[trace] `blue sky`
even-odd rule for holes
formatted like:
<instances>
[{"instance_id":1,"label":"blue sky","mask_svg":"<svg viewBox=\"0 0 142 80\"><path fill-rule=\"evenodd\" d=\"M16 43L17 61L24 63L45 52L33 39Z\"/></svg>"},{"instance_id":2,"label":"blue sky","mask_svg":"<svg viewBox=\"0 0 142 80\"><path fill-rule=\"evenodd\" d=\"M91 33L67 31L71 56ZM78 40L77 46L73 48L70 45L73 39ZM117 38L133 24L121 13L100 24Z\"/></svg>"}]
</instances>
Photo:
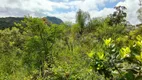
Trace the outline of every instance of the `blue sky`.
<instances>
[{"instance_id":1,"label":"blue sky","mask_svg":"<svg viewBox=\"0 0 142 80\"><path fill-rule=\"evenodd\" d=\"M30 15L34 17L54 16L60 18L64 21L68 21L75 22L75 16L78 9L83 9L81 10L89 12L92 18L97 17L105 17L110 14L114 12L114 8L113 7L117 6L122 5L127 7L127 10L126 10L128 14L127 20L131 22L132 24L136 24L139 23L136 12L139 7L138 2L139 4L139 0L0 0L0 3L3 3L0 6L0 17L7 17L11 16L22 17L25 15Z\"/></svg>"}]
</instances>

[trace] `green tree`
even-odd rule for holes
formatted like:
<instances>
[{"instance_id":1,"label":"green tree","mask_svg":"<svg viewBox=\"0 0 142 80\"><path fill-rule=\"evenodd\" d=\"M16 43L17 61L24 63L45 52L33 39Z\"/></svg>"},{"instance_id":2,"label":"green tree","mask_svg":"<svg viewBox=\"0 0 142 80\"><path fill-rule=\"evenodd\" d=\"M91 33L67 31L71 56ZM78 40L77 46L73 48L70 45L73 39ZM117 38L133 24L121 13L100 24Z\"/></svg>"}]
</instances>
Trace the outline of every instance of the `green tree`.
<instances>
[{"instance_id":1,"label":"green tree","mask_svg":"<svg viewBox=\"0 0 142 80\"><path fill-rule=\"evenodd\" d=\"M61 28L59 28L56 24L49 27L43 20L39 18L25 17L25 18L22 22L22 24L16 24L17 27L21 29L22 35L23 33L26 37L26 39L25 43L24 48L26 52L26 53L24 54L23 61L27 67L28 67L30 71L35 70L39 70L40 74L38 75L41 75L43 78L45 74L45 69L49 69L52 68L53 60L53 56L54 54L52 52L53 47L56 39L59 37Z\"/></svg>"},{"instance_id":2,"label":"green tree","mask_svg":"<svg viewBox=\"0 0 142 80\"><path fill-rule=\"evenodd\" d=\"M116 11L111 15L110 16L110 20L109 24L112 25L116 25L122 23L122 24L126 24L126 19L125 19L127 15L125 11L126 9L126 7L124 6L119 6L115 7Z\"/></svg>"},{"instance_id":3,"label":"green tree","mask_svg":"<svg viewBox=\"0 0 142 80\"><path fill-rule=\"evenodd\" d=\"M141 47L142 49L141 41L142 37L139 35L136 40L132 40L135 42L130 42L130 44L126 44L126 45L121 47L115 44L115 43L111 38L104 40L104 44L102 46L102 50L101 50L97 52L93 51L87 55L89 56L89 57L93 59L92 63L91 67L92 65L93 70L97 72L102 75L104 75L105 78L111 80L117 79L118 80L136 80L134 79L138 80L141 79L141 72L142 68L141 64L142 66L141 59L142 61L141 54ZM127 47L128 46L130 47Z\"/></svg>"},{"instance_id":4,"label":"green tree","mask_svg":"<svg viewBox=\"0 0 142 80\"><path fill-rule=\"evenodd\" d=\"M26 75L26 69L25 71L23 66L22 68L22 59L21 59L24 52L23 49L24 48L23 45L25 41L25 36L24 36L18 31L20 30L14 27L11 28L13 29L6 28L8 29L0 30L0 64L1 62L0 66L1 70L0 71L0 80L5 80L3 79L10 80L16 80L23 79Z\"/></svg>"},{"instance_id":5,"label":"green tree","mask_svg":"<svg viewBox=\"0 0 142 80\"><path fill-rule=\"evenodd\" d=\"M137 12L138 14L138 18L142 23L142 7L140 7Z\"/></svg>"},{"instance_id":6,"label":"green tree","mask_svg":"<svg viewBox=\"0 0 142 80\"><path fill-rule=\"evenodd\" d=\"M88 22L90 21L90 17L89 13L85 12L83 12L80 8L76 15L76 21L79 25L81 28L80 34L82 34L83 29L87 23Z\"/></svg>"},{"instance_id":7,"label":"green tree","mask_svg":"<svg viewBox=\"0 0 142 80\"><path fill-rule=\"evenodd\" d=\"M140 1L140 5L139 3L140 7L137 12L138 14L138 18L142 23L142 1L140 0L138 1Z\"/></svg>"}]
</instances>

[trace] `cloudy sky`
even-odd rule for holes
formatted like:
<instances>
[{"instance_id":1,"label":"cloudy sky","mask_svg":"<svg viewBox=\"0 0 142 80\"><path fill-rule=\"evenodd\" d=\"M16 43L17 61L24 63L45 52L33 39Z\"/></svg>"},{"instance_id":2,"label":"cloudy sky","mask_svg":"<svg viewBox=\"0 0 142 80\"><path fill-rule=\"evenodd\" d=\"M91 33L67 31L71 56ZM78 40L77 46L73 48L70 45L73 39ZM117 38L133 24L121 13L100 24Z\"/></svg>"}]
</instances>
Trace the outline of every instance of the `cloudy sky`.
<instances>
[{"instance_id":1,"label":"cloudy sky","mask_svg":"<svg viewBox=\"0 0 142 80\"><path fill-rule=\"evenodd\" d=\"M75 20L76 11L79 9L81 9L90 13L91 17L104 17L109 14L113 13L114 9L113 7L121 5L123 5L127 7L127 10L126 10L128 14L127 20L131 22L129 23L135 24L139 23L138 18L137 20L137 15L136 11L138 10L139 6L139 0L0 0L1 5L0 6L0 17L12 17L14 16L19 17L23 17L24 15L28 15L37 17L50 16L55 16L62 19L64 21L70 21L74 22Z\"/></svg>"}]
</instances>

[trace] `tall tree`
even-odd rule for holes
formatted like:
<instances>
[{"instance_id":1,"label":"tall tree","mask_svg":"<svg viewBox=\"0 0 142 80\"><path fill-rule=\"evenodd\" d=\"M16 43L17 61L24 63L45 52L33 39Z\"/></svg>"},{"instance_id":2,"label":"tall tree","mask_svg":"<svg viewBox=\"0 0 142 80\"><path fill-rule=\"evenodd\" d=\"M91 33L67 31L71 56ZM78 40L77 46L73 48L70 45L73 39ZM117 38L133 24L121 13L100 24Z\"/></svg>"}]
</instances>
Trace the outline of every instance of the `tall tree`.
<instances>
[{"instance_id":1,"label":"tall tree","mask_svg":"<svg viewBox=\"0 0 142 80\"><path fill-rule=\"evenodd\" d=\"M24 22L20 25L17 24L17 28L19 25L20 29L24 30L23 31L23 33L26 37L27 36L25 44L25 48L24 48L27 53L24 56L24 62L29 68L29 69L33 68L34 65L34 69L36 69L40 70L41 77L42 76L46 75L45 74L44 70L47 69L51 68L51 66L53 59L52 48L54 44L56 38L59 34L55 33L59 31L58 27L56 25L54 26L49 27L44 21L39 18L26 17L22 22ZM48 66L45 66L46 65Z\"/></svg>"},{"instance_id":2,"label":"tall tree","mask_svg":"<svg viewBox=\"0 0 142 80\"><path fill-rule=\"evenodd\" d=\"M125 19L127 15L125 11L126 9L126 7L124 6L119 6L115 7L116 11L110 16L110 25L116 25L121 23L125 24L126 23L126 19Z\"/></svg>"},{"instance_id":3,"label":"tall tree","mask_svg":"<svg viewBox=\"0 0 142 80\"><path fill-rule=\"evenodd\" d=\"M140 5L139 3L140 7L137 12L138 14L138 18L142 23L142 0L138 0L140 1Z\"/></svg>"},{"instance_id":4,"label":"tall tree","mask_svg":"<svg viewBox=\"0 0 142 80\"><path fill-rule=\"evenodd\" d=\"M80 8L76 15L76 22L80 25L81 29L80 33L82 33L82 30L85 26L86 23L88 23L86 22L90 20L90 16L88 12L83 12Z\"/></svg>"}]
</instances>

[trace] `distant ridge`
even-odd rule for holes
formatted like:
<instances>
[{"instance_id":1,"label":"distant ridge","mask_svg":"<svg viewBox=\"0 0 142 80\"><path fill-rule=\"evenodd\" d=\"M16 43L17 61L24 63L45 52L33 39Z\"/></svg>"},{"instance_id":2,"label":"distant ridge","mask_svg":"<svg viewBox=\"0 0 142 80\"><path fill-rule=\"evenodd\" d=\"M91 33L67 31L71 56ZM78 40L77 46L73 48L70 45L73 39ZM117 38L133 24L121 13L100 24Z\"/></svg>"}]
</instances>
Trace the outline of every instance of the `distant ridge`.
<instances>
[{"instance_id":1,"label":"distant ridge","mask_svg":"<svg viewBox=\"0 0 142 80\"><path fill-rule=\"evenodd\" d=\"M4 18L0 18L0 29L4 29L10 27L10 28L14 26L14 22L19 22L25 18L21 17L6 17Z\"/></svg>"},{"instance_id":2,"label":"distant ridge","mask_svg":"<svg viewBox=\"0 0 142 80\"><path fill-rule=\"evenodd\" d=\"M10 28L14 26L14 22L19 22L25 18L21 17L6 17L4 18L0 18L0 29L4 29L10 27ZM48 17L44 17L48 19L46 20L49 20L51 23L56 24L60 24L64 22L60 19L55 17L46 16Z\"/></svg>"},{"instance_id":3,"label":"distant ridge","mask_svg":"<svg viewBox=\"0 0 142 80\"><path fill-rule=\"evenodd\" d=\"M47 18L46 16L47 20L51 21L52 23L59 24L63 23L64 22L60 19L56 17L47 16Z\"/></svg>"}]
</instances>

